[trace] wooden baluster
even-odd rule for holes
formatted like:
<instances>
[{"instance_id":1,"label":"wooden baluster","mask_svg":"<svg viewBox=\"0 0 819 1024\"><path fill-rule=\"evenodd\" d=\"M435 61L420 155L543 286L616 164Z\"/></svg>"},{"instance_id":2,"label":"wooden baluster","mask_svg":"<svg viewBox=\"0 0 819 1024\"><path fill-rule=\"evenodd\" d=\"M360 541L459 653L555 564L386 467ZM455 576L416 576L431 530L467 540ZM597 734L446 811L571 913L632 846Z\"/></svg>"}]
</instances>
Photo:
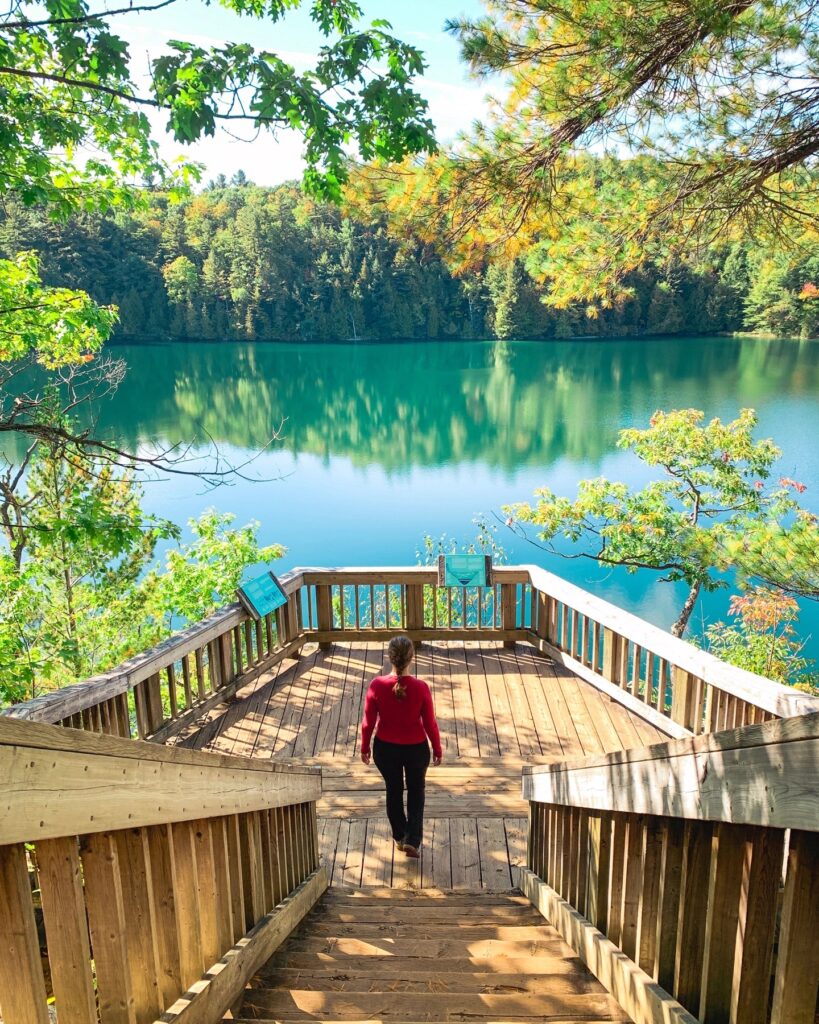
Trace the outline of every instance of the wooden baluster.
<instances>
[{"instance_id":1,"label":"wooden baluster","mask_svg":"<svg viewBox=\"0 0 819 1024\"><path fill-rule=\"evenodd\" d=\"M631 813L628 817L628 830L627 835L620 945L624 953L632 960L637 960L637 940L639 920L640 896L643 878L644 817Z\"/></svg>"},{"instance_id":2,"label":"wooden baluster","mask_svg":"<svg viewBox=\"0 0 819 1024\"><path fill-rule=\"evenodd\" d=\"M602 933L607 934L608 922L609 888L611 850L612 816L605 812L590 815L588 827L588 872L586 916Z\"/></svg>"},{"instance_id":3,"label":"wooden baluster","mask_svg":"<svg viewBox=\"0 0 819 1024\"><path fill-rule=\"evenodd\" d=\"M197 692L199 700L204 700L206 695L205 671L203 653L203 648L195 648L194 655L195 673Z\"/></svg>"},{"instance_id":4,"label":"wooden baluster","mask_svg":"<svg viewBox=\"0 0 819 1024\"><path fill-rule=\"evenodd\" d=\"M355 628L358 633L361 627L360 624L361 620L360 609L360 593L358 584L355 584L353 589L354 593Z\"/></svg>"},{"instance_id":5,"label":"wooden baluster","mask_svg":"<svg viewBox=\"0 0 819 1024\"><path fill-rule=\"evenodd\" d=\"M127 691L116 696L116 708L118 727L118 734L124 738L131 738L131 722L128 695Z\"/></svg>"},{"instance_id":6,"label":"wooden baluster","mask_svg":"<svg viewBox=\"0 0 819 1024\"><path fill-rule=\"evenodd\" d=\"M246 911L244 899L243 861L239 815L232 815L225 819L226 838L228 855L230 891L231 917L233 925L233 942L237 941L244 935L246 928Z\"/></svg>"},{"instance_id":7,"label":"wooden baluster","mask_svg":"<svg viewBox=\"0 0 819 1024\"><path fill-rule=\"evenodd\" d=\"M819 976L819 874L819 833L791 830L790 837L775 982L771 1024L812 1024L817 1000L817 980Z\"/></svg>"},{"instance_id":8,"label":"wooden baluster","mask_svg":"<svg viewBox=\"0 0 819 1024\"><path fill-rule=\"evenodd\" d=\"M675 971L674 995L694 1016L698 1012L701 992L707 919L708 899L713 826L711 822L687 821L685 828L685 854L683 864L681 916Z\"/></svg>"},{"instance_id":9,"label":"wooden baluster","mask_svg":"<svg viewBox=\"0 0 819 1024\"><path fill-rule=\"evenodd\" d=\"M194 822L193 836L197 881L199 893L199 911L203 961L207 971L220 959L223 951L220 946L217 907L218 894L216 887L216 874L210 820L201 819Z\"/></svg>"},{"instance_id":10,"label":"wooden baluster","mask_svg":"<svg viewBox=\"0 0 819 1024\"><path fill-rule=\"evenodd\" d=\"M654 972L657 953L660 912L660 898L663 850L665 834L665 823L662 818L648 817L645 822L642 856L642 883L640 888L638 914L639 918L639 927L636 959L640 967L650 975Z\"/></svg>"},{"instance_id":11,"label":"wooden baluster","mask_svg":"<svg viewBox=\"0 0 819 1024\"><path fill-rule=\"evenodd\" d=\"M114 833L116 839L124 905L127 909L126 942L132 991L134 995L137 1024L150 1024L163 1012L154 918L150 880L150 868L143 829L125 829Z\"/></svg>"},{"instance_id":12,"label":"wooden baluster","mask_svg":"<svg viewBox=\"0 0 819 1024\"><path fill-rule=\"evenodd\" d=\"M641 695L640 689L641 677L642 647L635 643L632 647L631 680L631 684L630 688L632 696L639 699ZM647 691L643 691L642 698L644 701L648 699Z\"/></svg>"},{"instance_id":13,"label":"wooden baluster","mask_svg":"<svg viewBox=\"0 0 819 1024\"><path fill-rule=\"evenodd\" d=\"M254 665L256 660L253 649L253 622L249 619L244 622L243 627L246 659L245 664L246 669Z\"/></svg>"},{"instance_id":14,"label":"wooden baluster","mask_svg":"<svg viewBox=\"0 0 819 1024\"><path fill-rule=\"evenodd\" d=\"M589 825L590 813L580 809L577 822L578 830L577 854L578 862L576 881L576 891L574 905L581 914L585 914L587 902L589 866Z\"/></svg>"},{"instance_id":15,"label":"wooden baluster","mask_svg":"<svg viewBox=\"0 0 819 1024\"><path fill-rule=\"evenodd\" d=\"M561 614L560 647L563 651L568 651L568 618L569 608L564 604L560 603Z\"/></svg>"},{"instance_id":16,"label":"wooden baluster","mask_svg":"<svg viewBox=\"0 0 819 1024\"><path fill-rule=\"evenodd\" d=\"M311 801L309 805L310 832L311 840L311 871L317 869L320 864L320 854L318 830L318 823L317 810L315 801Z\"/></svg>"},{"instance_id":17,"label":"wooden baluster","mask_svg":"<svg viewBox=\"0 0 819 1024\"><path fill-rule=\"evenodd\" d=\"M146 703L147 707L149 732L152 734L160 728L164 720L164 713L162 697L161 675L157 672L145 681Z\"/></svg>"},{"instance_id":18,"label":"wooden baluster","mask_svg":"<svg viewBox=\"0 0 819 1024\"><path fill-rule=\"evenodd\" d=\"M624 640L621 636L607 627L604 628L603 666L602 671L604 678L618 685L622 685L624 680L620 677L621 661L620 650Z\"/></svg>"},{"instance_id":19,"label":"wooden baluster","mask_svg":"<svg viewBox=\"0 0 819 1024\"><path fill-rule=\"evenodd\" d=\"M178 714L178 704L176 688L176 680L175 667L172 662L166 669L169 698L170 715L171 719L175 719Z\"/></svg>"},{"instance_id":20,"label":"wooden baluster","mask_svg":"<svg viewBox=\"0 0 819 1024\"><path fill-rule=\"evenodd\" d=\"M279 842L276 809L272 808L266 812L268 833L270 842L269 849L269 869L271 884L271 891L272 907L278 906L283 897L281 878L281 869L280 860L281 854Z\"/></svg>"},{"instance_id":21,"label":"wooden baluster","mask_svg":"<svg viewBox=\"0 0 819 1024\"><path fill-rule=\"evenodd\" d=\"M777 901L784 854L784 832L779 829L747 826L746 830L739 903L739 922L730 1014L730 1020L747 1024L766 1024L777 913Z\"/></svg>"},{"instance_id":22,"label":"wooden baluster","mask_svg":"<svg viewBox=\"0 0 819 1024\"><path fill-rule=\"evenodd\" d=\"M0 935L2 939L2 955L0 959L0 1004L5 1024L48 1024L49 1020L44 982L25 848L23 844L0 846Z\"/></svg>"},{"instance_id":23,"label":"wooden baluster","mask_svg":"<svg viewBox=\"0 0 819 1024\"><path fill-rule=\"evenodd\" d=\"M613 820L611 852L611 876L609 894L608 928L607 933L609 939L617 946L621 945L623 914L623 898L626 864L626 849L628 826L628 815L621 813L616 813Z\"/></svg>"},{"instance_id":24,"label":"wooden baluster","mask_svg":"<svg viewBox=\"0 0 819 1024\"><path fill-rule=\"evenodd\" d=\"M255 620L254 627L256 651L256 661L259 662L265 657L264 623L262 619Z\"/></svg>"},{"instance_id":25,"label":"wooden baluster","mask_svg":"<svg viewBox=\"0 0 819 1024\"><path fill-rule=\"evenodd\" d=\"M590 664L593 670L599 673L602 665L602 652L601 645L602 627L600 623L595 620L593 623L591 660Z\"/></svg>"},{"instance_id":26,"label":"wooden baluster","mask_svg":"<svg viewBox=\"0 0 819 1024\"><path fill-rule=\"evenodd\" d=\"M286 838L283 808L273 808L271 812L271 820L274 830L272 834L276 850L277 864L277 884L276 889L277 903L281 902L287 895L289 891L287 870Z\"/></svg>"},{"instance_id":27,"label":"wooden baluster","mask_svg":"<svg viewBox=\"0 0 819 1024\"><path fill-rule=\"evenodd\" d=\"M270 818L267 810L263 810L258 813L261 856L261 874L264 897L264 907L265 913L269 912L275 904L274 890L272 873L273 859L273 839L270 832Z\"/></svg>"},{"instance_id":28,"label":"wooden baluster","mask_svg":"<svg viewBox=\"0 0 819 1024\"><path fill-rule=\"evenodd\" d=\"M526 867L541 878L543 877L540 865L540 854L539 845L541 822L541 805L535 801L528 801L528 819L526 857Z\"/></svg>"},{"instance_id":29,"label":"wooden baluster","mask_svg":"<svg viewBox=\"0 0 819 1024\"><path fill-rule=\"evenodd\" d=\"M577 903L577 872L579 861L579 808L566 808L566 819L567 833L564 838L563 895L567 902L576 907Z\"/></svg>"},{"instance_id":30,"label":"wooden baluster","mask_svg":"<svg viewBox=\"0 0 819 1024\"><path fill-rule=\"evenodd\" d=\"M241 673L242 669L241 662L241 649L240 645L236 655L236 668L234 673L232 658L231 632L226 632L217 639L217 646L219 665L219 688L225 686Z\"/></svg>"},{"instance_id":31,"label":"wooden baluster","mask_svg":"<svg viewBox=\"0 0 819 1024\"><path fill-rule=\"evenodd\" d=\"M685 826L682 820L673 818L665 820L663 831L663 850L660 880L658 934L655 964L652 975L662 987L671 993L674 987L680 904L682 889L682 876L685 846Z\"/></svg>"},{"instance_id":32,"label":"wooden baluster","mask_svg":"<svg viewBox=\"0 0 819 1024\"><path fill-rule=\"evenodd\" d=\"M570 652L577 660L582 662L583 658L580 636L580 614L578 610L573 609L571 615L571 627Z\"/></svg>"},{"instance_id":33,"label":"wooden baluster","mask_svg":"<svg viewBox=\"0 0 819 1024\"><path fill-rule=\"evenodd\" d=\"M191 675L190 670L189 655L187 653L181 657L181 662L183 682L183 687L185 698L185 706L186 710L193 706L193 697Z\"/></svg>"},{"instance_id":34,"label":"wooden baluster","mask_svg":"<svg viewBox=\"0 0 819 1024\"><path fill-rule=\"evenodd\" d=\"M329 633L332 628L332 608L331 589L329 585L320 584L316 586L316 601L318 629L320 633ZM320 641L319 646L321 650L328 650L331 645L328 639ZM374 602L372 606L374 616Z\"/></svg>"},{"instance_id":35,"label":"wooden baluster","mask_svg":"<svg viewBox=\"0 0 819 1024\"><path fill-rule=\"evenodd\" d=\"M658 696L655 704L654 689L654 680L656 655L649 650L646 655L646 668L645 681L646 693L645 698L646 702L653 706L657 707L660 712L665 714L665 707L662 696L663 692L662 680L658 688Z\"/></svg>"},{"instance_id":36,"label":"wooden baluster","mask_svg":"<svg viewBox=\"0 0 819 1024\"><path fill-rule=\"evenodd\" d=\"M346 630L346 589L344 584L340 584L339 589L340 601L339 605L340 611L340 628L342 632Z\"/></svg>"},{"instance_id":37,"label":"wooden baluster","mask_svg":"<svg viewBox=\"0 0 819 1024\"><path fill-rule=\"evenodd\" d=\"M198 884L194 834L195 828L194 823L186 821L172 824L171 829L173 890L176 913L180 971L182 989L186 990L201 977L205 968L201 931L200 893Z\"/></svg>"},{"instance_id":38,"label":"wooden baluster","mask_svg":"<svg viewBox=\"0 0 819 1024\"><path fill-rule=\"evenodd\" d=\"M708 911L703 955L704 969L698 1016L709 1024L729 1024L739 918L739 905L745 847L748 834L744 826L721 823L714 828L712 839L711 864L708 894Z\"/></svg>"},{"instance_id":39,"label":"wooden baluster","mask_svg":"<svg viewBox=\"0 0 819 1024\"><path fill-rule=\"evenodd\" d=\"M228 833L233 817L218 817L210 820L216 899L216 912L219 958L234 944L234 929L232 895L230 851Z\"/></svg>"},{"instance_id":40,"label":"wooden baluster","mask_svg":"<svg viewBox=\"0 0 819 1024\"><path fill-rule=\"evenodd\" d=\"M82 838L80 851L83 871L85 896L94 962L100 1017L103 1024L136 1024L137 1016L128 963L128 951L126 943L127 918L119 868L119 858L114 833L99 833Z\"/></svg>"},{"instance_id":41,"label":"wooden baluster","mask_svg":"<svg viewBox=\"0 0 819 1024\"><path fill-rule=\"evenodd\" d=\"M249 812L239 815L242 855L242 872L244 887L245 919L246 930L250 930L264 915L264 886L262 874L260 826L257 812Z\"/></svg>"},{"instance_id":42,"label":"wooden baluster","mask_svg":"<svg viewBox=\"0 0 819 1024\"><path fill-rule=\"evenodd\" d=\"M145 688L145 682L139 682L134 687L134 691L135 710L137 729L139 739L144 739L148 736L150 731Z\"/></svg>"},{"instance_id":43,"label":"wooden baluster","mask_svg":"<svg viewBox=\"0 0 819 1024\"><path fill-rule=\"evenodd\" d=\"M243 639L241 627L237 625L232 629L233 651L233 656L235 660L235 676L241 676L245 670L243 650ZM226 677L226 681L230 680L232 673L228 672Z\"/></svg>"},{"instance_id":44,"label":"wooden baluster","mask_svg":"<svg viewBox=\"0 0 819 1024\"><path fill-rule=\"evenodd\" d=\"M580 660L584 665L589 666L591 662L588 649L589 645L589 623L588 616L582 614L580 625Z\"/></svg>"},{"instance_id":45,"label":"wooden baluster","mask_svg":"<svg viewBox=\"0 0 819 1024\"><path fill-rule=\"evenodd\" d=\"M170 825L152 826L145 830L150 867L150 875L156 926L160 989L163 1006L168 1008L183 990L180 966L176 905L174 888Z\"/></svg>"}]
</instances>

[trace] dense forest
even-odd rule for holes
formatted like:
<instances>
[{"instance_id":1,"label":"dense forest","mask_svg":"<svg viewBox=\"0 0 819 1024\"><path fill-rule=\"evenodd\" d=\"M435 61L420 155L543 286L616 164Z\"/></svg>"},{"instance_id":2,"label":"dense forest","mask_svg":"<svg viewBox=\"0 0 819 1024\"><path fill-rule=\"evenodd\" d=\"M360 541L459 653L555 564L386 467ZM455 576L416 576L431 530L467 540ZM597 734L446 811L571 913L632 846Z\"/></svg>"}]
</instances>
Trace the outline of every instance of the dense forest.
<instances>
[{"instance_id":1,"label":"dense forest","mask_svg":"<svg viewBox=\"0 0 819 1024\"><path fill-rule=\"evenodd\" d=\"M656 267L649 264L627 276L623 296L609 307L590 310L580 302L561 309L546 304L549 282L539 282L528 272L525 257L512 261L499 255L480 269L455 277L437 247L389 232L385 221L361 222L338 207L306 197L295 184L261 189L239 176L231 183L218 179L201 192L175 204L163 193L152 191L138 212L80 214L65 222L52 220L43 211L8 200L0 216L0 256L33 249L40 254L45 282L86 290L97 302L119 307L118 337L124 340L284 340L538 338L606 337L756 331L782 336L813 337L819 333L819 246L796 259L773 256L751 243L711 249L706 258Z\"/></svg>"}]
</instances>

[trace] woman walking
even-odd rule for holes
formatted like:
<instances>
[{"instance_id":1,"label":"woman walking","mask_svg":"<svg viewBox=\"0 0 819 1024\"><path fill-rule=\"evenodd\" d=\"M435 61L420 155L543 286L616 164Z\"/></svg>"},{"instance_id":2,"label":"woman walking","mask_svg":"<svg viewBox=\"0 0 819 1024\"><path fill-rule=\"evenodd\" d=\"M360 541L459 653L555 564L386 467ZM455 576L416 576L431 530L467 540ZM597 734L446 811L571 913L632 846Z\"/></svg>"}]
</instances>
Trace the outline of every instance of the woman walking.
<instances>
[{"instance_id":1,"label":"woman walking","mask_svg":"<svg viewBox=\"0 0 819 1024\"><path fill-rule=\"evenodd\" d=\"M366 764L371 763L370 742L375 728L372 755L376 766L385 780L387 813L396 846L409 857L418 858L423 832L424 790L426 772L430 762L430 748L427 739L432 743L433 764L440 765L442 758L441 743L430 691L426 682L409 674L408 670L414 658L414 646L407 636L398 636L389 641L388 656L394 670L394 674L373 678L366 695L361 736L361 760ZM405 812L403 794L406 776L407 804Z\"/></svg>"}]
</instances>

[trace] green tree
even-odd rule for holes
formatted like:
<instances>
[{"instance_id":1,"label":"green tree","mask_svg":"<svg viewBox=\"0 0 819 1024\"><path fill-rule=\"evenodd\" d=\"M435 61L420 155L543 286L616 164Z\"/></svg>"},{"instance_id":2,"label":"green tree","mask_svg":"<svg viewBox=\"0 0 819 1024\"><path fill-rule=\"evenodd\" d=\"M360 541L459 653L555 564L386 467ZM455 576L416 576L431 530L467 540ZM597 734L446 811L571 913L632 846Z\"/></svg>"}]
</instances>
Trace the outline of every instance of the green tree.
<instances>
[{"instance_id":1,"label":"green tree","mask_svg":"<svg viewBox=\"0 0 819 1024\"><path fill-rule=\"evenodd\" d=\"M734 624L718 622L708 627L705 633L705 643L709 651L717 657L741 668L810 692L817 692L813 664L803 656L804 642L799 640L794 625L798 617L799 607L793 598L781 592L762 586L750 587L744 594L732 596L728 614L734 617Z\"/></svg>"},{"instance_id":2,"label":"green tree","mask_svg":"<svg viewBox=\"0 0 819 1024\"><path fill-rule=\"evenodd\" d=\"M183 622L197 621L221 605L231 601L246 569L251 566L281 558L286 549L279 544L260 546L257 537L259 524L255 521L237 529L230 527L236 516L211 510L188 522L194 539L166 552L164 571L152 570L142 587L151 595L151 604L161 618L167 631L171 632Z\"/></svg>"},{"instance_id":3,"label":"green tree","mask_svg":"<svg viewBox=\"0 0 819 1024\"><path fill-rule=\"evenodd\" d=\"M135 484L133 471L121 471L106 460L91 460L71 447L57 450L41 445L32 459L25 481L26 499L22 504L22 516L4 536L12 555L2 555L4 636L0 640L0 674L7 697L15 695L15 661L19 661L23 688L32 693L37 683L51 687L91 674L131 653L130 641L137 625L147 615L144 595L140 592L139 579L152 557L157 540L173 536L176 531L170 522L143 515L140 505L141 489Z\"/></svg>"},{"instance_id":4,"label":"green tree","mask_svg":"<svg viewBox=\"0 0 819 1024\"><path fill-rule=\"evenodd\" d=\"M526 536L526 527L535 527L538 540L549 551L568 557L593 559L604 565L624 566L631 573L645 568L659 573L662 580L687 583L689 591L671 632L682 637L701 591L727 586L722 574L734 568L743 577L769 578L775 573L765 551L773 534L787 556L782 561L798 560L785 584L792 590L814 577L819 530L816 518L802 511L793 495L805 486L783 477L774 488L766 485L780 452L771 440L754 441L755 412L745 409L736 420L725 424L716 418L705 424L703 412L688 409L654 413L649 428L621 430L618 447L631 451L648 466L662 471L662 476L638 490L602 478L580 481L576 499L557 496L546 488L536 491L536 504L520 503L504 507L508 524ZM554 543L559 537L568 543L568 551Z\"/></svg>"},{"instance_id":5,"label":"green tree","mask_svg":"<svg viewBox=\"0 0 819 1024\"><path fill-rule=\"evenodd\" d=\"M556 282L555 298L604 299L633 267L683 254L722 235L736 238L752 232L800 242L806 229L815 239L817 195L814 159L819 149L819 95L804 85L819 72L819 38L814 0L740 0L718 4L680 3L670 0L636 6L624 0L585 5L569 0L495 0L484 18L455 20L448 26L460 41L464 59L477 77L504 76L508 89L492 114L434 174L451 229L468 237L488 221L501 236L549 237L544 267ZM587 155L591 146L626 149L633 159L592 162ZM644 162L643 155L660 156L660 162Z\"/></svg>"},{"instance_id":6,"label":"green tree","mask_svg":"<svg viewBox=\"0 0 819 1024\"><path fill-rule=\"evenodd\" d=\"M406 154L431 150L434 144L425 102L412 88L412 77L423 70L422 54L389 33L390 25L381 19L364 30L357 26L363 12L353 0L311 0L310 15L327 41L312 69L301 73L278 55L242 43L205 47L188 40L169 40L166 54L155 59L145 88L132 77L127 42L113 31L108 11L91 9L81 0L67 0L57 7L44 1L24 7L14 3L0 19L0 189L18 193L28 203L46 201L59 210L107 205L130 198L125 181L133 175L167 178L168 168L159 160L147 114L159 110L168 116L167 127L177 141L187 143L214 132L220 124L244 124L258 129L288 127L304 134L307 185L324 195L337 196L348 166L344 146L353 139L363 159L399 159ZM241 16L279 22L300 0L274 0L266 4L249 4L241 0L223 0L221 6ZM95 156L81 164L70 157L82 146L94 149Z\"/></svg>"}]
</instances>

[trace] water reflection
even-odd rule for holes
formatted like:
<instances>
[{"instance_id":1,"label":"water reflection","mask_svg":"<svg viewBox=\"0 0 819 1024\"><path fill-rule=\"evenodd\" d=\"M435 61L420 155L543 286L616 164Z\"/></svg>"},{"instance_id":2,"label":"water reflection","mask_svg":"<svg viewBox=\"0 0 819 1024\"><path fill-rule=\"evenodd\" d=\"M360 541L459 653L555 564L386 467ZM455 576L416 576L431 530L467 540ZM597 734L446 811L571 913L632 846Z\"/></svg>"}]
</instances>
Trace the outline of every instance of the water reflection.
<instances>
[{"instance_id":1,"label":"water reflection","mask_svg":"<svg viewBox=\"0 0 819 1024\"><path fill-rule=\"evenodd\" d=\"M490 468L514 471L525 465L549 466L559 459L596 464L613 448L619 428L644 423L654 408L696 406L711 414L725 409L728 416L745 403L758 407L783 394L816 396L819 391L819 344L711 338L605 342L445 344L405 344L345 346L211 344L125 347L118 350L131 366L116 399L102 408L99 424L131 446L150 438L173 442L207 432L217 441L250 450L264 442L273 427L285 419L284 446L294 454L309 453L323 457L346 456L356 465L377 465L389 472L478 461Z\"/></svg>"}]
</instances>

